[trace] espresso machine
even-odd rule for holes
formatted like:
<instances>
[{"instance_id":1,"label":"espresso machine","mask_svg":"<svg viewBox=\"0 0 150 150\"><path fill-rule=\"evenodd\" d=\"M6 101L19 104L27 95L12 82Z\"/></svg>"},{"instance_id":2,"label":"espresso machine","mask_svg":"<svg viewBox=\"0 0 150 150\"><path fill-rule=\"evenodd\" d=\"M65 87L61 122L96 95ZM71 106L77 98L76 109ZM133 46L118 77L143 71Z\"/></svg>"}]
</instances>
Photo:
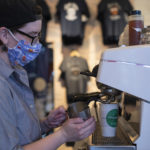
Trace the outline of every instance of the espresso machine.
<instances>
[{"instance_id":1,"label":"espresso machine","mask_svg":"<svg viewBox=\"0 0 150 150\"><path fill-rule=\"evenodd\" d=\"M138 46L132 46L115 48L107 50L103 53L98 69L97 78L97 82L117 90L122 91L123 97L127 93L134 97L129 99L129 104L131 100L135 101L134 110L136 113L136 117L133 117L133 120L124 118L124 111L121 112L121 114L118 120L117 133L115 137L102 137L100 131L100 126L98 125L94 133L90 138L88 145L88 150L150 150L150 121L149 117L150 113L150 45L140 45ZM126 104L124 101L124 97L119 104L122 110L127 110ZM127 107L132 111L134 108Z\"/></svg>"}]
</instances>

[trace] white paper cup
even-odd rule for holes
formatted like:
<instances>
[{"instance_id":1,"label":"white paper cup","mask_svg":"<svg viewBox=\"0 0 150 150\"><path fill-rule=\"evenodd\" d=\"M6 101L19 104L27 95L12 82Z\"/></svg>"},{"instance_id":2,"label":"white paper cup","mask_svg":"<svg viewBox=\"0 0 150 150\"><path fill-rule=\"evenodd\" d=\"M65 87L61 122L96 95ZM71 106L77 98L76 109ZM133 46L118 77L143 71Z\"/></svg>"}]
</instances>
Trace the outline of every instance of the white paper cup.
<instances>
[{"instance_id":1,"label":"white paper cup","mask_svg":"<svg viewBox=\"0 0 150 150\"><path fill-rule=\"evenodd\" d=\"M112 137L116 136L117 121L118 119L118 104L116 103L113 103L109 104L101 104L100 107L100 121L102 136L107 137Z\"/></svg>"}]
</instances>

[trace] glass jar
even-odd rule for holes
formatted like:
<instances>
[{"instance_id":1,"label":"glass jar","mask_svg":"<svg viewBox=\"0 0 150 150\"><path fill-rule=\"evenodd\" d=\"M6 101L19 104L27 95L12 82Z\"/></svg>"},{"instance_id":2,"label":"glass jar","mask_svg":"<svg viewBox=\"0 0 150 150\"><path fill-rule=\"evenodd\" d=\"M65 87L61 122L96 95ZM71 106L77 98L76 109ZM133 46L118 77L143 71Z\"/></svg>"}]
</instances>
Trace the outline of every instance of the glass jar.
<instances>
[{"instance_id":1,"label":"glass jar","mask_svg":"<svg viewBox=\"0 0 150 150\"><path fill-rule=\"evenodd\" d=\"M144 20L142 14L141 16L141 11L139 10L133 10L131 13L130 17L129 15L129 45L139 45L141 41L141 34L142 30L144 27Z\"/></svg>"},{"instance_id":2,"label":"glass jar","mask_svg":"<svg viewBox=\"0 0 150 150\"><path fill-rule=\"evenodd\" d=\"M141 44L150 44L150 26L145 27L142 31L141 36Z\"/></svg>"}]
</instances>

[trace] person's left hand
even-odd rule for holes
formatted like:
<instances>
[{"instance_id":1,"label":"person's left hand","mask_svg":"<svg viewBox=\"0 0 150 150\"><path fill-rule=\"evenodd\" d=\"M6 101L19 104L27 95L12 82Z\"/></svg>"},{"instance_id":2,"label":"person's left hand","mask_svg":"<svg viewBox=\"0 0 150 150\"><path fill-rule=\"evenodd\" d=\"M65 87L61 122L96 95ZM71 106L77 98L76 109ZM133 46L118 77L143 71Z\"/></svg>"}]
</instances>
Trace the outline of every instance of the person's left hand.
<instances>
[{"instance_id":1,"label":"person's left hand","mask_svg":"<svg viewBox=\"0 0 150 150\"><path fill-rule=\"evenodd\" d=\"M49 126L49 128L54 128L58 127L67 119L67 115L65 110L63 106L62 106L58 107L59 108L52 110L54 111L51 111L47 117L46 122L47 126Z\"/></svg>"}]
</instances>

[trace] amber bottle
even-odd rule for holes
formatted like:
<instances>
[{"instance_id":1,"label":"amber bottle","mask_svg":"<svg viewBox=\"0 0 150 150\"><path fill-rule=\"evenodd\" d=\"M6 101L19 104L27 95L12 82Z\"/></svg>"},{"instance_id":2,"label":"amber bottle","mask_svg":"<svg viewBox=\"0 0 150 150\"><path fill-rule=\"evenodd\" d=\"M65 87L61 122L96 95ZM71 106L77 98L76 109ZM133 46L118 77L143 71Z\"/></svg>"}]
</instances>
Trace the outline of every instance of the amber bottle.
<instances>
[{"instance_id":1,"label":"amber bottle","mask_svg":"<svg viewBox=\"0 0 150 150\"><path fill-rule=\"evenodd\" d=\"M141 39L141 34L142 30L144 27L144 20L142 14L141 16L141 11L139 10L133 10L131 13L130 17L129 15L129 45L138 45L142 43L140 43Z\"/></svg>"}]
</instances>

